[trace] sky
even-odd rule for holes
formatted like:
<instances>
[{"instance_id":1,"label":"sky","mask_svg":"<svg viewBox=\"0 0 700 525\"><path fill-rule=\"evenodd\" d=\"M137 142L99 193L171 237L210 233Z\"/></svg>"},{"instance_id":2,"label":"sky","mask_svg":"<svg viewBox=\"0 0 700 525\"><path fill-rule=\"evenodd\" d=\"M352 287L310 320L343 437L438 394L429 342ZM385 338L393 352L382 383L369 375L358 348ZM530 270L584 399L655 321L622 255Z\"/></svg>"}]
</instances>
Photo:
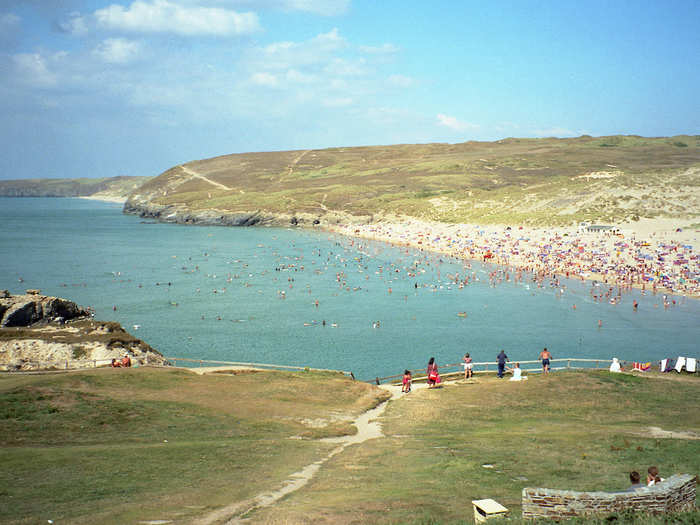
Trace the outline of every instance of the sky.
<instances>
[{"instance_id":1,"label":"sky","mask_svg":"<svg viewBox=\"0 0 700 525\"><path fill-rule=\"evenodd\" d=\"M524 137L630 134L653 136L700 134L700 1L596 0L506 1L428 0L0 0L0 179L102 177L121 175L153 176L183 162L232 153L407 143L448 142Z\"/></svg>"}]
</instances>

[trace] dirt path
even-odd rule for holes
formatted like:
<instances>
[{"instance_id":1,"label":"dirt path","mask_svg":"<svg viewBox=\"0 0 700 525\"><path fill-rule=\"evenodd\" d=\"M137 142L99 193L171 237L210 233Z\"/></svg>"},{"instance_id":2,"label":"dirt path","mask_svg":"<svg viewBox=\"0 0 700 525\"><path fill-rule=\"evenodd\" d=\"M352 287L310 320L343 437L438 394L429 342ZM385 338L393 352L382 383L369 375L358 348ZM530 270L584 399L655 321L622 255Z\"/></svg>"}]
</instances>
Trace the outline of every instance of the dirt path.
<instances>
[{"instance_id":1,"label":"dirt path","mask_svg":"<svg viewBox=\"0 0 700 525\"><path fill-rule=\"evenodd\" d=\"M293 160L289 166L288 172L287 175L288 176L292 175L293 173L294 168L302 158L312 150L305 150ZM281 177L278 183L279 183L283 182L282 181Z\"/></svg>"},{"instance_id":2,"label":"dirt path","mask_svg":"<svg viewBox=\"0 0 700 525\"><path fill-rule=\"evenodd\" d=\"M182 170L193 178L197 178L204 181L217 187L228 191L232 191L234 189L227 186L217 182L213 181L183 165L179 166Z\"/></svg>"},{"instance_id":3,"label":"dirt path","mask_svg":"<svg viewBox=\"0 0 700 525\"><path fill-rule=\"evenodd\" d=\"M383 413L389 401L401 397L401 386L380 385L392 394L391 398L376 407L361 414L352 423L359 429L355 435L321 439L322 442L339 444L328 455L292 474L283 482L282 486L272 491L262 493L246 501L237 502L217 510L194 522L198 525L208 525L218 523L225 523L230 525L250 522L247 515L254 510L270 506L285 496L305 486L327 461L343 451L347 446L364 442L368 440L384 437L381 427L381 423L377 420ZM415 385L418 390L422 389L426 385Z\"/></svg>"}]
</instances>

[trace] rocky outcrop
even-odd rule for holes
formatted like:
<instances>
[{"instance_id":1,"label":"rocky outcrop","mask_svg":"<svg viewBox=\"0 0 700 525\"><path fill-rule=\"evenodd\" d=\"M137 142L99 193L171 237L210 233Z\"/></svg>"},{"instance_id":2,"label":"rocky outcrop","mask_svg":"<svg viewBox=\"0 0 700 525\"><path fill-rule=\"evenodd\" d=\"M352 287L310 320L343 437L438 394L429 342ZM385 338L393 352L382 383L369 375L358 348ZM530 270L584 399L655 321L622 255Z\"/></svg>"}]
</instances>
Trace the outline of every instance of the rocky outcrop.
<instances>
[{"instance_id":1,"label":"rocky outcrop","mask_svg":"<svg viewBox=\"0 0 700 525\"><path fill-rule=\"evenodd\" d=\"M120 360L126 353L134 365L168 365L166 359L157 351L141 340L132 336L117 323L93 320L89 311L66 299L32 294L12 296L4 291L0 291L0 371L82 368L90 368L98 366L108 366L113 359Z\"/></svg>"},{"instance_id":2,"label":"rocky outcrop","mask_svg":"<svg viewBox=\"0 0 700 525\"><path fill-rule=\"evenodd\" d=\"M123 209L124 214L137 215L145 219L151 219L161 222L184 224L216 226L234 226L243 227L247 226L308 227L323 226L339 224L366 224L376 219L371 216L356 216L330 210L315 214L307 213L286 214L266 212L261 210L246 212L231 212L213 209L191 210L181 205L161 205L150 202L146 199L131 196L126 202Z\"/></svg>"},{"instance_id":3,"label":"rocky outcrop","mask_svg":"<svg viewBox=\"0 0 700 525\"><path fill-rule=\"evenodd\" d=\"M43 321L65 321L82 317L89 317L90 313L72 302L61 298L42 296L35 293L23 295L0 297L0 327L25 327Z\"/></svg>"}]
</instances>

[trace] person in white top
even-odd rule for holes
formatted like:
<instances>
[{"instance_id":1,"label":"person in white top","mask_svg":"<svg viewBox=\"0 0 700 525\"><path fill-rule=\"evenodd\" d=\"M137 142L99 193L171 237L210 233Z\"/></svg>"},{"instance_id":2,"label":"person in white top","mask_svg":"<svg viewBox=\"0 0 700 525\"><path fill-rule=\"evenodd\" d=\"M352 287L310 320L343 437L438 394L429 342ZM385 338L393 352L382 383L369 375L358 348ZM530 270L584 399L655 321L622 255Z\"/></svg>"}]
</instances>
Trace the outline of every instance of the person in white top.
<instances>
[{"instance_id":1,"label":"person in white top","mask_svg":"<svg viewBox=\"0 0 700 525\"><path fill-rule=\"evenodd\" d=\"M614 357L610 366L609 371L612 372L621 372L621 367L618 358Z\"/></svg>"},{"instance_id":2,"label":"person in white top","mask_svg":"<svg viewBox=\"0 0 700 525\"><path fill-rule=\"evenodd\" d=\"M527 376L522 376L522 371L520 367L519 363L516 363L514 368L510 369L508 369L512 372L513 376L510 379L510 381L516 381L527 380Z\"/></svg>"}]
</instances>

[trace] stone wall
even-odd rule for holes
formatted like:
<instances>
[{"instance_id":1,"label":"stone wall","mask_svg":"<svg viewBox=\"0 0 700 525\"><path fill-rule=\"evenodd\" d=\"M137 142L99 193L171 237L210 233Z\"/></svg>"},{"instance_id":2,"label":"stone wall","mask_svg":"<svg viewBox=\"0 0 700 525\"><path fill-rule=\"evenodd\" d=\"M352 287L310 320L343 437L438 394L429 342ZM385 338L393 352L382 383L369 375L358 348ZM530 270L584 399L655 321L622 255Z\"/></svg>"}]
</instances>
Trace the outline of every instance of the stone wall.
<instances>
[{"instance_id":1,"label":"stone wall","mask_svg":"<svg viewBox=\"0 0 700 525\"><path fill-rule=\"evenodd\" d=\"M526 519L546 518L551 519L562 519L578 516L599 514L604 515L626 510L655 513L677 512L690 509L695 506L697 477L686 474L672 476L658 485L638 489L633 492L581 492L541 488L524 488L522 492L522 516Z\"/></svg>"}]
</instances>

